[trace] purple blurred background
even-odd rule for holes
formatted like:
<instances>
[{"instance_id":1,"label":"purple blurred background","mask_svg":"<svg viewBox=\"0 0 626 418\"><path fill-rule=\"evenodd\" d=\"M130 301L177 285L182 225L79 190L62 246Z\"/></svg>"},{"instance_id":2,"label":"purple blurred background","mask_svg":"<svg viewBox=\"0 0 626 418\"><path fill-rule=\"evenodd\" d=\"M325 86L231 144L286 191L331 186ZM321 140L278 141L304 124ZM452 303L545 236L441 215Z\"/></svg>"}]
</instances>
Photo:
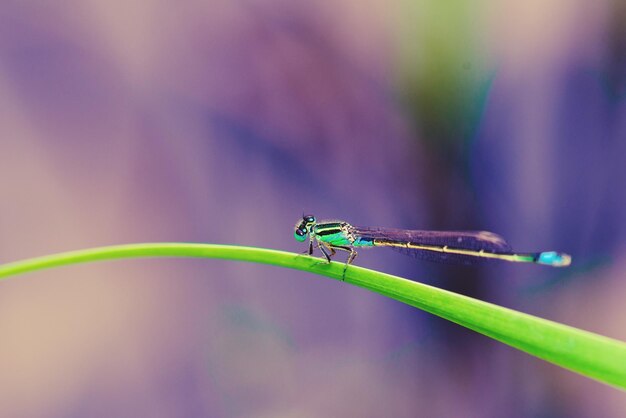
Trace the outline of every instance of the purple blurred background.
<instances>
[{"instance_id":1,"label":"purple blurred background","mask_svg":"<svg viewBox=\"0 0 626 418\"><path fill-rule=\"evenodd\" d=\"M499 264L474 269L431 265L385 250L362 252L357 263L626 341L626 3L620 0L578 1L480 2L315 0L302 5L282 0L147 1L108 2L99 0L54 2L3 0L0 6L0 262L101 245L154 241L230 243L302 251L304 246L293 240L293 225L303 211L356 224L421 229L487 229L504 235L517 250L557 250L572 253L575 263L568 269ZM416 417L620 417L626 415L626 399L620 391L556 367L443 320L366 291L305 273L250 264L208 260L152 260L108 262L41 272L0 282L0 415L8 417L214 416L219 417Z\"/></svg>"}]
</instances>

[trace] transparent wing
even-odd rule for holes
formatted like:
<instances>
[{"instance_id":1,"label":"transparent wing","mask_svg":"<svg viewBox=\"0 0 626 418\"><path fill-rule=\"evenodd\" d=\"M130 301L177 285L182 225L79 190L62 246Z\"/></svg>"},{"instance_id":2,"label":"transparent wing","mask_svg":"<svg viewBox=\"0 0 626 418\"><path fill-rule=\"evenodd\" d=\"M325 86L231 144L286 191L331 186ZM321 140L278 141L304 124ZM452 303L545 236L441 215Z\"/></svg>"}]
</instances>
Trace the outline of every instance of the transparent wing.
<instances>
[{"instance_id":1,"label":"transparent wing","mask_svg":"<svg viewBox=\"0 0 626 418\"><path fill-rule=\"evenodd\" d=\"M501 237L494 233L482 231L429 231L366 227L357 227L353 226L349 232L365 241L371 241L374 246L385 246L395 250L421 259L452 264L473 264L482 263L490 259L478 256L480 251L497 254L512 254L512 250L509 244ZM476 252L476 255L470 255L452 254L444 252L398 246L393 245L407 243L416 246L425 246L430 247L466 250Z\"/></svg>"}]
</instances>

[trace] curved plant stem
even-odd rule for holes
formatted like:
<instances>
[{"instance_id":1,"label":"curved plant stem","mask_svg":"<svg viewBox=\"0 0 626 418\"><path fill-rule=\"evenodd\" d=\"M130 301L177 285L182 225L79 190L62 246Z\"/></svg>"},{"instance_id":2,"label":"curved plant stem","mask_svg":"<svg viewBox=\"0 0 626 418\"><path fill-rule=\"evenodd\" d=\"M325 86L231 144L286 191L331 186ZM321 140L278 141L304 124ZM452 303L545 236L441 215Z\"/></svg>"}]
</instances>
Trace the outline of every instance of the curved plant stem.
<instances>
[{"instance_id":1,"label":"curved plant stem","mask_svg":"<svg viewBox=\"0 0 626 418\"><path fill-rule=\"evenodd\" d=\"M0 266L0 279L37 270L93 261L127 258L154 257L192 257L236 260L268 264L307 271L340 280L381 294L449 320L555 364L603 382L626 389L626 343L450 292L426 285L379 272L335 262L329 263L315 257L267 249L237 246L175 243L148 243L104 247L68 252L6 264Z\"/></svg>"}]
</instances>

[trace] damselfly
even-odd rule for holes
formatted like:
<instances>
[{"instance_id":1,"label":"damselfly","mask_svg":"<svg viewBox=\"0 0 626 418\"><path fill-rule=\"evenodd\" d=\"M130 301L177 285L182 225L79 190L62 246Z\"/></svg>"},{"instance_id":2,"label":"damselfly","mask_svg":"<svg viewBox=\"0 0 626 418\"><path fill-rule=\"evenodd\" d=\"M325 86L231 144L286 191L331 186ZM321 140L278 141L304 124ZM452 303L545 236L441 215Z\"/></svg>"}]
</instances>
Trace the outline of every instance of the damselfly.
<instances>
[{"instance_id":1,"label":"damselfly","mask_svg":"<svg viewBox=\"0 0 626 418\"><path fill-rule=\"evenodd\" d=\"M329 263L336 250L349 252L347 264L352 263L357 255L355 248L388 247L425 260L456 264L474 264L489 260L499 260L540 264L558 267L568 266L572 258L567 254L552 251L527 253L515 253L504 239L494 233L482 231L425 231L353 226L343 221L317 221L313 215L306 215L296 224L294 235L296 240L303 242L309 238L308 255L312 255L315 243Z\"/></svg>"}]
</instances>

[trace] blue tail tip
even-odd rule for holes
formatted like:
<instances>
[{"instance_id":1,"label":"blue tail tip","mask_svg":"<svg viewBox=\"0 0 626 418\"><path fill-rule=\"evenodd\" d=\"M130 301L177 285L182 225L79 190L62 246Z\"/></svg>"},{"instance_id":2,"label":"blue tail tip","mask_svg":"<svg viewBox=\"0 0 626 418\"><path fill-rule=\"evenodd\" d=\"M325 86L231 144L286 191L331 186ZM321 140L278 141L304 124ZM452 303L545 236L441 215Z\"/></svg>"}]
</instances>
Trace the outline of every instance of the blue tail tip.
<instances>
[{"instance_id":1,"label":"blue tail tip","mask_svg":"<svg viewBox=\"0 0 626 418\"><path fill-rule=\"evenodd\" d=\"M567 254L552 251L544 252L540 253L537 259L537 263L557 267L565 267L571 265L571 256Z\"/></svg>"}]
</instances>

